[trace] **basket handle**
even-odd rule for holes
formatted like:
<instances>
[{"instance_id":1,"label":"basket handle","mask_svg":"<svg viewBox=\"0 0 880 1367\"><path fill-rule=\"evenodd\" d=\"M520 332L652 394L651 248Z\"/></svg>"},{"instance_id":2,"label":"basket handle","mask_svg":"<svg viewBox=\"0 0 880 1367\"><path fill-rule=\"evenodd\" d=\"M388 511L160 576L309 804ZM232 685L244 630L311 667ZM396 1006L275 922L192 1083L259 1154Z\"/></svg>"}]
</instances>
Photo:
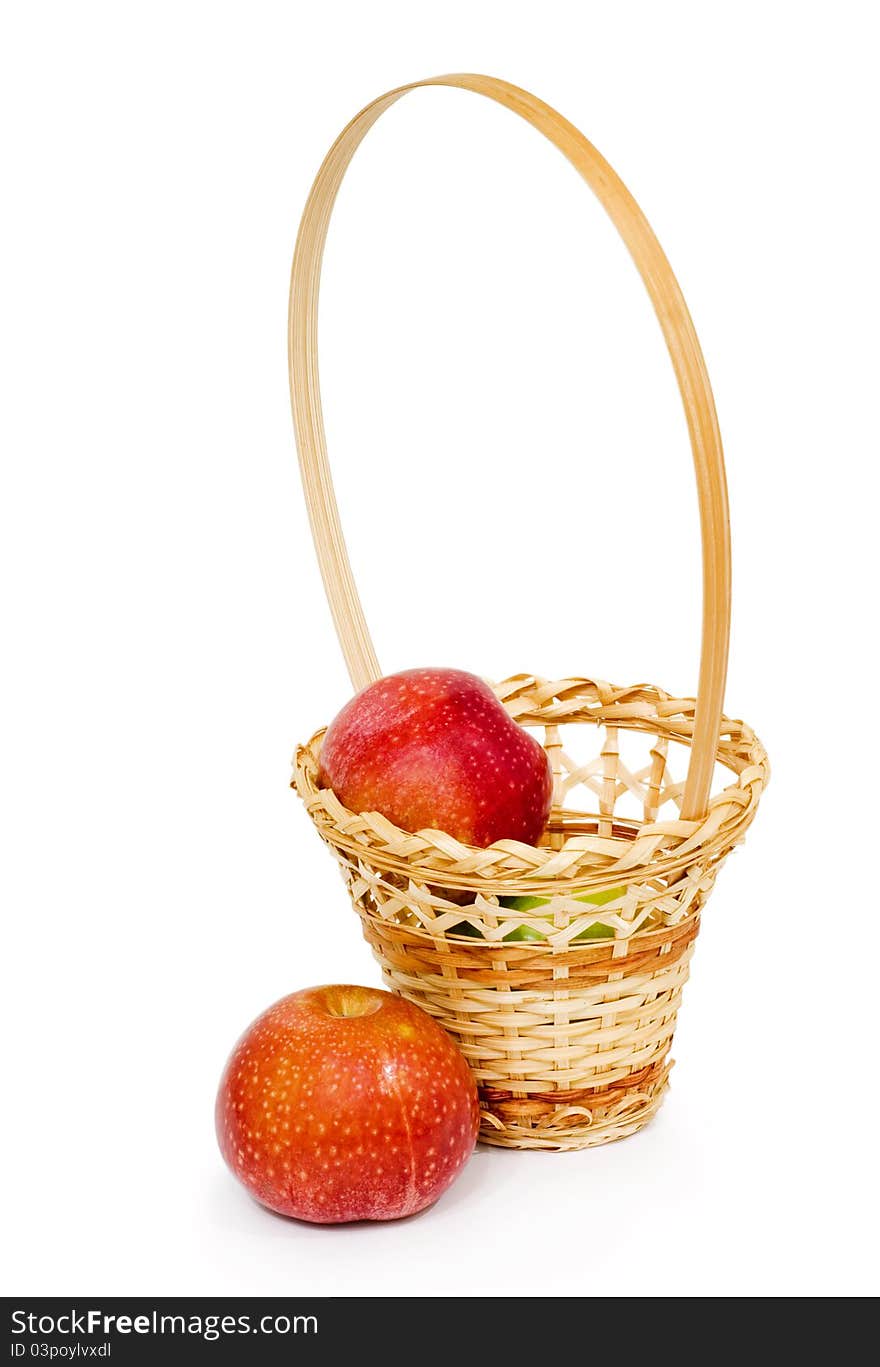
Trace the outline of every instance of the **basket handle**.
<instances>
[{"instance_id":1,"label":"basket handle","mask_svg":"<svg viewBox=\"0 0 880 1367\"><path fill-rule=\"evenodd\" d=\"M730 542L723 452L712 392L701 349L687 307L667 259L639 207L612 168L586 138L555 110L524 90L496 78L473 74L452 74L407 84L373 100L348 124L330 150L315 179L300 223L291 276L288 343L292 412L307 507L317 555L338 638L355 688L360 689L381 675L355 584L341 528L327 455L318 372L317 327L321 267L330 216L342 178L359 144L380 115L410 90L426 86L459 87L490 98L527 120L563 153L595 193L623 239L639 271L660 322L678 382L688 426L699 495L703 569L702 645L691 755L681 811L682 819L700 819L706 812L715 759L726 678L730 620Z\"/></svg>"}]
</instances>

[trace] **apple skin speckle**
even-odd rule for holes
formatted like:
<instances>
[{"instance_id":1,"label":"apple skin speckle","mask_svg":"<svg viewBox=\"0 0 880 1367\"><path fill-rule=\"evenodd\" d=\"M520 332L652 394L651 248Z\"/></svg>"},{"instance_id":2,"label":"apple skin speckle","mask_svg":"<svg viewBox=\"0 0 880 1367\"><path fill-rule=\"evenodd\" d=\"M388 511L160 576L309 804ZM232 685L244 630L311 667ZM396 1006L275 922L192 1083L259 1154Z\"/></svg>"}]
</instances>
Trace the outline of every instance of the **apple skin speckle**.
<instances>
[{"instance_id":1,"label":"apple skin speckle","mask_svg":"<svg viewBox=\"0 0 880 1367\"><path fill-rule=\"evenodd\" d=\"M387 992L355 985L308 988L281 999L254 1021L235 1046L221 1078L214 1114L220 1151L233 1174L257 1200L277 1213L315 1223L395 1219L415 1213L433 1204L462 1170L476 1143L480 1111L475 1083L460 1051L436 1022L416 1006Z\"/></svg>"},{"instance_id":2,"label":"apple skin speckle","mask_svg":"<svg viewBox=\"0 0 880 1367\"><path fill-rule=\"evenodd\" d=\"M355 812L378 811L404 830L440 829L466 844L485 847L505 838L536 844L547 823L552 797L552 773L547 755L536 739L511 718L489 687L476 676L458 669L413 669L382 678L356 695L340 712L325 732L320 754L319 785L331 788L346 807Z\"/></svg>"}]
</instances>

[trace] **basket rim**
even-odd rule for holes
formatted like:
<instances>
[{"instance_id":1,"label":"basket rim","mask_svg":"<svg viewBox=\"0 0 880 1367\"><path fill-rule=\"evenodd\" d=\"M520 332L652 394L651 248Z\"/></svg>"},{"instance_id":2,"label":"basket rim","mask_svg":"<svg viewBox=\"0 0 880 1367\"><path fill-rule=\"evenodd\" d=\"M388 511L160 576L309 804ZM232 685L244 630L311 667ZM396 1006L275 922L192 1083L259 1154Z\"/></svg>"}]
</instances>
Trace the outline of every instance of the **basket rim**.
<instances>
[{"instance_id":1,"label":"basket rim","mask_svg":"<svg viewBox=\"0 0 880 1367\"><path fill-rule=\"evenodd\" d=\"M292 784L325 840L351 855L363 855L376 870L419 877L450 889L508 893L514 888L537 894L601 890L625 876L630 881L667 875L707 857L720 857L743 838L771 773L765 748L747 723L723 715L715 760L734 775L734 782L711 796L705 817L700 820L676 819L643 823L626 817L626 824L638 829L634 839L578 833L564 838L558 847L529 845L508 839L484 848L467 845L438 830L405 831L377 812L354 813L344 806L332 789L318 787L318 757L325 726L295 750ZM642 683L623 687L588 678L547 679L531 674L519 674L490 685L513 718L523 725L611 723L623 730L653 731L688 747L692 738L696 699L677 697L654 685Z\"/></svg>"}]
</instances>

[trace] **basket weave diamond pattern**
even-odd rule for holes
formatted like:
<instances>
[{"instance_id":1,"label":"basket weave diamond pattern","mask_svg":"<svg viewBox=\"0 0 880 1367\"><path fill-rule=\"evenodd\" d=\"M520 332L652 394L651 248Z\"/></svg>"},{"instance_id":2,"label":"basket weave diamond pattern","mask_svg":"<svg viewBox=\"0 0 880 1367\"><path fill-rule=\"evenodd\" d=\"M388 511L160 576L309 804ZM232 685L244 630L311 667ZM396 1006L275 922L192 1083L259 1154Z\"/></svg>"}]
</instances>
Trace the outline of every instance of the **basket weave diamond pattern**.
<instances>
[{"instance_id":1,"label":"basket weave diamond pattern","mask_svg":"<svg viewBox=\"0 0 880 1367\"><path fill-rule=\"evenodd\" d=\"M424 1008L450 1032L469 1061L480 1089L483 1140L510 1147L561 1149L588 1147L632 1134L655 1114L668 1084L670 1046L701 916L719 868L749 826L770 773L766 753L748 725L722 715L730 618L730 545L723 455L708 375L693 325L671 268L636 202L602 156L567 120L528 92L491 77L454 74L399 88L372 102L343 130L318 173L301 221L291 279L289 351L292 409L306 502L331 612L354 686L361 689L381 675L350 568L328 465L317 365L317 315L323 249L336 193L357 146L382 113L419 85L449 86L491 98L529 122L560 149L598 197L626 243L653 303L679 385L690 437L700 508L703 567L703 625L697 699L672 697L656 686L615 687L596 679L547 680L523 674L493 686L511 716L540 735L554 771L554 798L548 827L538 847L506 840L484 849L463 845L441 830L403 831L377 812L353 813L317 781L322 730L296 751L293 783L320 835L333 852L388 987ZM544 899L524 910L509 901L526 897Z\"/></svg>"}]
</instances>

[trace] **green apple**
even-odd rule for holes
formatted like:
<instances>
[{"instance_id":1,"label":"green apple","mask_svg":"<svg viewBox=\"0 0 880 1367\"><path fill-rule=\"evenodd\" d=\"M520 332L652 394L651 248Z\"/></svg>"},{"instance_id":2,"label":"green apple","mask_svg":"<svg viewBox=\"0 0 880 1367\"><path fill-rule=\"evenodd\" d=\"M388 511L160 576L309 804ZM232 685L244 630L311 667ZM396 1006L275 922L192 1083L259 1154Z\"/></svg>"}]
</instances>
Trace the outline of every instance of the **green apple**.
<instances>
[{"instance_id":1,"label":"green apple","mask_svg":"<svg viewBox=\"0 0 880 1367\"><path fill-rule=\"evenodd\" d=\"M481 931L468 922L463 921L450 927L449 933L461 936L465 936L475 938L484 938Z\"/></svg>"},{"instance_id":2,"label":"green apple","mask_svg":"<svg viewBox=\"0 0 880 1367\"><path fill-rule=\"evenodd\" d=\"M528 925L522 925L517 927L503 937L504 941L546 941L547 937L544 933Z\"/></svg>"},{"instance_id":3,"label":"green apple","mask_svg":"<svg viewBox=\"0 0 880 1367\"><path fill-rule=\"evenodd\" d=\"M545 934L524 924L503 937L504 941L543 941L547 938ZM450 933L471 938L485 938L479 930L468 922L461 922L450 928Z\"/></svg>"},{"instance_id":4,"label":"green apple","mask_svg":"<svg viewBox=\"0 0 880 1367\"><path fill-rule=\"evenodd\" d=\"M499 904L507 909L525 912L547 905L550 899L536 896L502 897ZM626 887L614 887L590 894L576 895L575 900L598 906L617 900L625 894ZM601 939L614 938L614 928L597 921L576 936L575 940ZM547 939L544 934L527 926L521 926L503 938L507 940L526 940Z\"/></svg>"},{"instance_id":5,"label":"green apple","mask_svg":"<svg viewBox=\"0 0 880 1367\"><path fill-rule=\"evenodd\" d=\"M548 904L550 898L535 896L500 897L499 903L502 908L524 912L531 911ZM626 887L615 887L591 894L576 895L575 900L598 906L617 900L625 894ZM503 937L505 942L523 942L546 941L546 933L527 925L521 925ZM599 922L589 926L575 937L577 941L614 938L614 928ZM482 933L468 922L462 922L451 928L451 933L476 938L483 938Z\"/></svg>"}]
</instances>

